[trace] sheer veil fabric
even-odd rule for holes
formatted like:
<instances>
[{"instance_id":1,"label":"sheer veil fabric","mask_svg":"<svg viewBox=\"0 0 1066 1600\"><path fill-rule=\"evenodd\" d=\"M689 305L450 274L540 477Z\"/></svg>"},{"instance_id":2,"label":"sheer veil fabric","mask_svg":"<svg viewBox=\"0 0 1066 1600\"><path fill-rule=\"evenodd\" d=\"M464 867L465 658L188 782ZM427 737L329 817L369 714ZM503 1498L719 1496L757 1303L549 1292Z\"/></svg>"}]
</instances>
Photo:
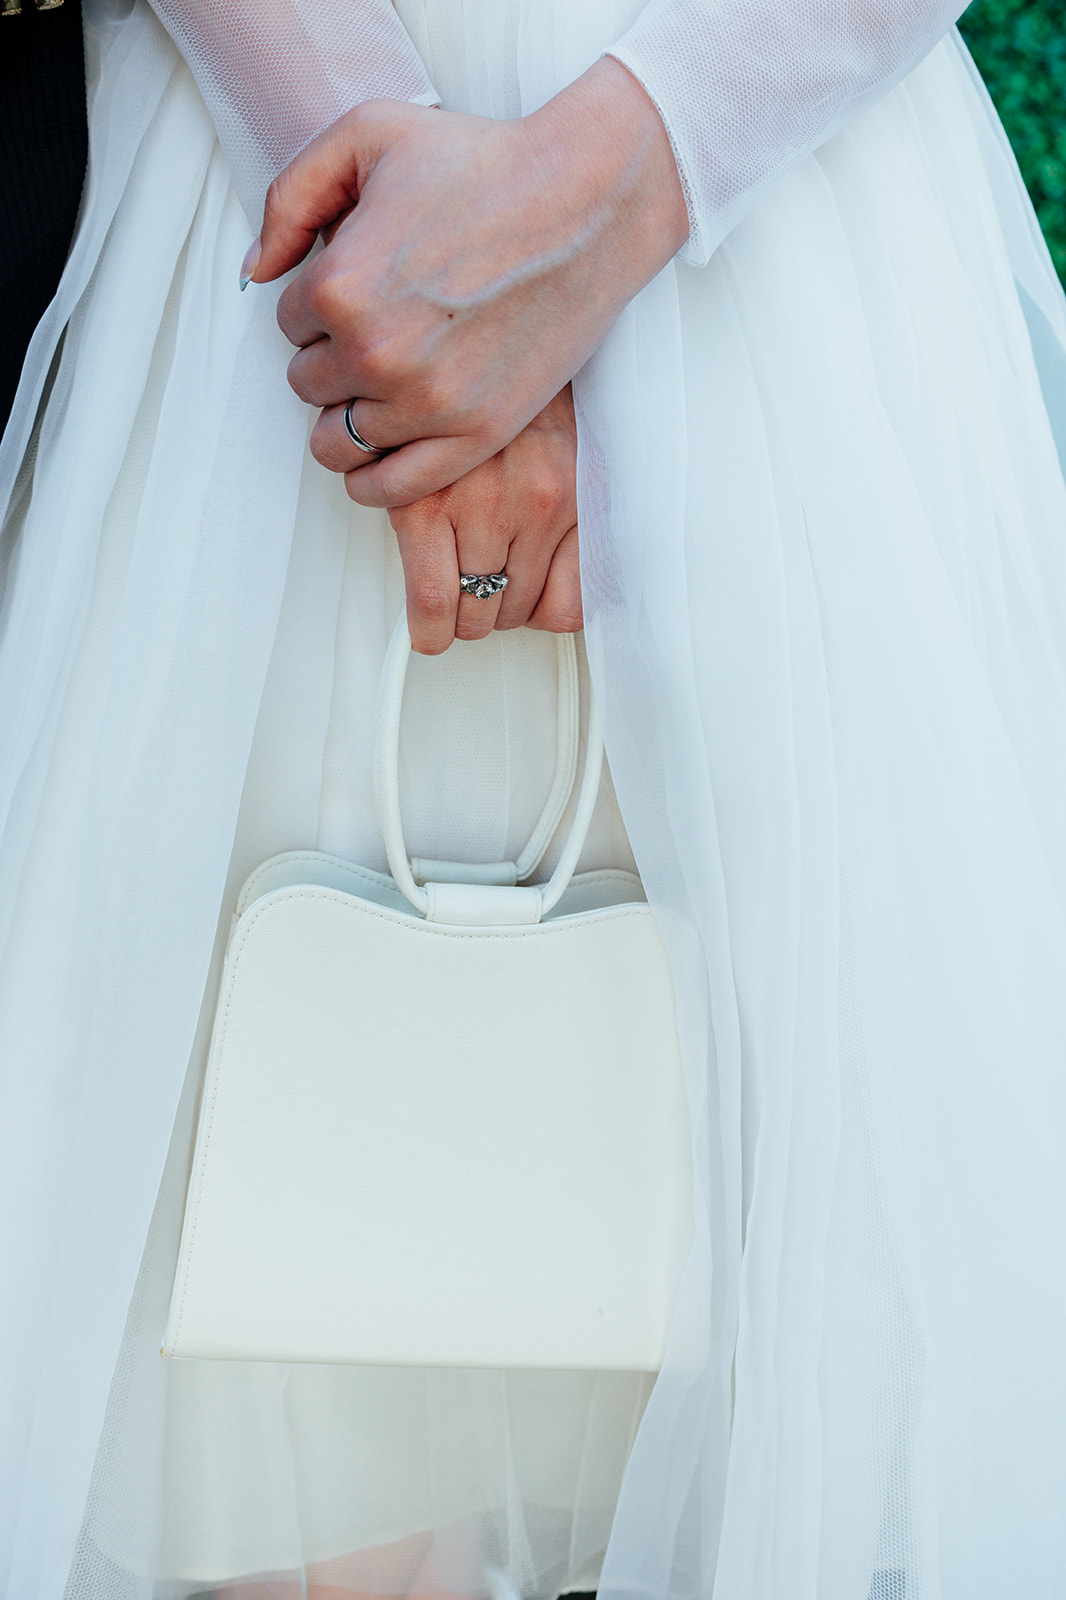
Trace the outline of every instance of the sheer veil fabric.
<instances>
[{"instance_id":1,"label":"sheer veil fabric","mask_svg":"<svg viewBox=\"0 0 1066 1600\"><path fill-rule=\"evenodd\" d=\"M0 459L7 494L0 725L0 1237L8 1314L0 1325L0 1589L8 1600L180 1600L245 1573L285 1600L317 1574L347 1593L555 1594L570 1586L659 1600L1058 1600L1065 1578L1066 1373L1066 1169L1066 829L1066 491L1055 438L1066 439L1066 310L1003 136L957 37L909 43L869 79L831 54L810 78L827 114L772 146L739 200L689 155L694 261L674 263L636 299L576 384L587 641L619 804L605 793L588 862L637 860L674 963L692 1112L697 1232L661 1377L165 1366L158 1358L205 1034L234 885L269 852L307 844L381 866L367 771L373 683L401 590L384 517L356 510L306 455L307 415L287 390L272 291L234 291L249 225L198 86L151 12L125 0L91 0L91 183L67 275L39 331ZM547 641L518 634L419 669L405 756L412 835L424 854L497 852L525 829L551 761ZM683 11L600 0L401 0L396 12L412 45L394 92L503 117L533 108L614 44L668 112L670 90L640 32ZM281 82L359 97L359 82L319 70L348 47L301 6ZM249 210L259 168L214 106Z\"/></svg>"}]
</instances>

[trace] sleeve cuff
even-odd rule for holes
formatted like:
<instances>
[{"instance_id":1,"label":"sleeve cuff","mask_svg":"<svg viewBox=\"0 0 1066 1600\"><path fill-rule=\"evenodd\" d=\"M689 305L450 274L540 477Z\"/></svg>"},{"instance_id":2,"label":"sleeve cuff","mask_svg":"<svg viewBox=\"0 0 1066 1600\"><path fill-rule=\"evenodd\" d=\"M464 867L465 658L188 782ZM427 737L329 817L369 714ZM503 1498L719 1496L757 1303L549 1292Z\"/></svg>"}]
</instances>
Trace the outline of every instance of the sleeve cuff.
<instances>
[{"instance_id":1,"label":"sleeve cuff","mask_svg":"<svg viewBox=\"0 0 1066 1600\"><path fill-rule=\"evenodd\" d=\"M664 111L661 102L626 48L624 39L620 44L604 53L620 63L641 85L660 117L670 142L685 200L689 223L689 239L677 254L686 263L697 266L705 265L710 258L711 250L699 211L694 187L682 152L679 147L669 120Z\"/></svg>"}]
</instances>

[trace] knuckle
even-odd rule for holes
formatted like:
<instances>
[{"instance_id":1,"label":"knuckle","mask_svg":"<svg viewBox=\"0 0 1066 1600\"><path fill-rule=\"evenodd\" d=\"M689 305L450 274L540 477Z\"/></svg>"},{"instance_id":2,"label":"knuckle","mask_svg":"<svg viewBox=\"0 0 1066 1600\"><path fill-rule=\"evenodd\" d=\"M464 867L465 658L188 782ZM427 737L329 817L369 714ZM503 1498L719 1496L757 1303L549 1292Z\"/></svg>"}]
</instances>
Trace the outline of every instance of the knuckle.
<instances>
[{"instance_id":1,"label":"knuckle","mask_svg":"<svg viewBox=\"0 0 1066 1600\"><path fill-rule=\"evenodd\" d=\"M456 603L454 594L447 587L435 582L424 582L416 586L412 598L415 610L422 619L430 623L446 622L454 615Z\"/></svg>"},{"instance_id":2,"label":"knuckle","mask_svg":"<svg viewBox=\"0 0 1066 1600\"><path fill-rule=\"evenodd\" d=\"M318 322L326 329L331 329L343 322L350 321L355 307L355 294L350 284L334 270L317 275L306 290L308 307Z\"/></svg>"},{"instance_id":3,"label":"knuckle","mask_svg":"<svg viewBox=\"0 0 1066 1600\"><path fill-rule=\"evenodd\" d=\"M456 638L465 641L471 641L483 638L491 631L491 627L488 623L463 620L457 624L455 632Z\"/></svg>"},{"instance_id":4,"label":"knuckle","mask_svg":"<svg viewBox=\"0 0 1066 1600\"><path fill-rule=\"evenodd\" d=\"M415 375L415 367L409 352L399 337L391 330L385 330L376 337L367 337L361 341L359 351L359 365L362 373L374 385L389 389L399 385L410 388Z\"/></svg>"},{"instance_id":5,"label":"knuckle","mask_svg":"<svg viewBox=\"0 0 1066 1600\"><path fill-rule=\"evenodd\" d=\"M387 382L393 375L393 365L388 347L383 341L362 342L359 351L359 368L364 380L368 380L371 387L377 387Z\"/></svg>"},{"instance_id":6,"label":"knuckle","mask_svg":"<svg viewBox=\"0 0 1066 1600\"><path fill-rule=\"evenodd\" d=\"M576 474L566 475L553 471L546 471L537 484L538 502L554 525L563 524L568 527L576 518Z\"/></svg>"},{"instance_id":7,"label":"knuckle","mask_svg":"<svg viewBox=\"0 0 1066 1600\"><path fill-rule=\"evenodd\" d=\"M543 626L550 631L558 633L571 633L580 631L583 626L583 616L581 606L572 602L554 606L543 619Z\"/></svg>"},{"instance_id":8,"label":"knuckle","mask_svg":"<svg viewBox=\"0 0 1066 1600\"><path fill-rule=\"evenodd\" d=\"M312 393L313 385L303 367L290 364L287 375L289 385L298 398L306 404L313 404Z\"/></svg>"},{"instance_id":9,"label":"knuckle","mask_svg":"<svg viewBox=\"0 0 1066 1600\"><path fill-rule=\"evenodd\" d=\"M446 424L449 432L466 435L489 434L487 420L492 414L472 397L469 383L462 373L439 364L427 365L419 358L419 352L412 352L412 358L406 362L405 377L410 390L412 407L420 414Z\"/></svg>"},{"instance_id":10,"label":"knuckle","mask_svg":"<svg viewBox=\"0 0 1066 1600\"><path fill-rule=\"evenodd\" d=\"M533 510L537 516L547 523L553 522L561 508L561 497L558 486L553 480L540 480L535 486L532 495Z\"/></svg>"},{"instance_id":11,"label":"knuckle","mask_svg":"<svg viewBox=\"0 0 1066 1600\"><path fill-rule=\"evenodd\" d=\"M384 463L380 464L376 472L375 503L384 506L401 506L409 503L417 497L412 492L412 488L401 469L390 469L388 463L390 458L386 457Z\"/></svg>"},{"instance_id":12,"label":"knuckle","mask_svg":"<svg viewBox=\"0 0 1066 1600\"><path fill-rule=\"evenodd\" d=\"M312 432L309 445L310 452L317 463L326 469L334 472L344 470L344 464L338 461L336 450L329 439L319 434L317 429Z\"/></svg>"},{"instance_id":13,"label":"knuckle","mask_svg":"<svg viewBox=\"0 0 1066 1600\"><path fill-rule=\"evenodd\" d=\"M436 418L463 419L465 424L466 415L459 387L452 375L443 373L431 373L420 384L419 405L427 414Z\"/></svg>"}]
</instances>

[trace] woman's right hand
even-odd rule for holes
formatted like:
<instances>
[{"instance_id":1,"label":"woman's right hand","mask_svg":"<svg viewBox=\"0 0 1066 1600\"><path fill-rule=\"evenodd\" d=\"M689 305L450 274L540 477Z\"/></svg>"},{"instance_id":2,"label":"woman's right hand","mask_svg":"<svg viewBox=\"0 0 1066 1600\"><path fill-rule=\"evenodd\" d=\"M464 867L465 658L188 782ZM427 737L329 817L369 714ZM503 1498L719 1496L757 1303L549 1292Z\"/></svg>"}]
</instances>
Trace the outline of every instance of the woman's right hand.
<instances>
[{"instance_id":1,"label":"woman's right hand","mask_svg":"<svg viewBox=\"0 0 1066 1600\"><path fill-rule=\"evenodd\" d=\"M502 450L449 487L390 513L404 568L409 626L414 649L426 654L439 654L456 639L479 639L493 630L528 626L554 631L577 631L582 625L576 498L576 429L572 396L569 385ZM496 597L480 599L460 592L459 574L487 575L506 571L508 587Z\"/></svg>"}]
</instances>

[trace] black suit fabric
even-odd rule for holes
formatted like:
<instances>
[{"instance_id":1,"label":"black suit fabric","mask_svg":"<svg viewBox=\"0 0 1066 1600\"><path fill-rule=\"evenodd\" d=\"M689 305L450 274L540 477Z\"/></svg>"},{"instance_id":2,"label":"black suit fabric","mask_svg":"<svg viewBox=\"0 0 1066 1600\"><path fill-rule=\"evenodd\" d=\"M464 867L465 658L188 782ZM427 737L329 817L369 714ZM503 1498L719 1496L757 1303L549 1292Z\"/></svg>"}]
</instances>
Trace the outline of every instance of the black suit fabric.
<instances>
[{"instance_id":1,"label":"black suit fabric","mask_svg":"<svg viewBox=\"0 0 1066 1600\"><path fill-rule=\"evenodd\" d=\"M78 212L87 161L87 116L81 8L78 0L67 0L55 9L38 11L31 0L24 0L21 15L0 15L0 111L4 128L0 170L0 430L7 421L28 343L37 323L53 295L66 260Z\"/></svg>"}]
</instances>

